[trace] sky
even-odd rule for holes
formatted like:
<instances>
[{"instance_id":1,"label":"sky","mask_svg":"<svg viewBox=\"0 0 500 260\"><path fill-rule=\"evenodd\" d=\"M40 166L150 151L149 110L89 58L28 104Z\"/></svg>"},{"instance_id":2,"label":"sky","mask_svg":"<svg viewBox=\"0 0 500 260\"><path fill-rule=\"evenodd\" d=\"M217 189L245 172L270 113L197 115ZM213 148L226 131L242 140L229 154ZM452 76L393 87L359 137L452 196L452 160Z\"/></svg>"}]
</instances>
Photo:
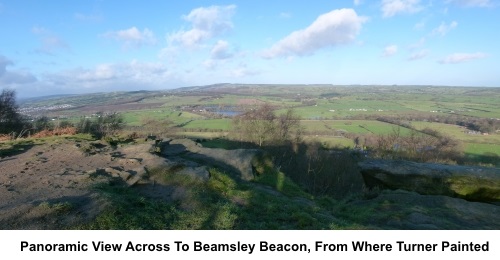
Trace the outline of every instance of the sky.
<instances>
[{"instance_id":1,"label":"sky","mask_svg":"<svg viewBox=\"0 0 500 260\"><path fill-rule=\"evenodd\" d=\"M15 89L19 98L59 94L74 94L110 91L153 90L222 83L270 84L399 85L431 85L500 87L500 0L379 0L239 1L152 1L86 0L56 1L0 0L0 89Z\"/></svg>"}]
</instances>

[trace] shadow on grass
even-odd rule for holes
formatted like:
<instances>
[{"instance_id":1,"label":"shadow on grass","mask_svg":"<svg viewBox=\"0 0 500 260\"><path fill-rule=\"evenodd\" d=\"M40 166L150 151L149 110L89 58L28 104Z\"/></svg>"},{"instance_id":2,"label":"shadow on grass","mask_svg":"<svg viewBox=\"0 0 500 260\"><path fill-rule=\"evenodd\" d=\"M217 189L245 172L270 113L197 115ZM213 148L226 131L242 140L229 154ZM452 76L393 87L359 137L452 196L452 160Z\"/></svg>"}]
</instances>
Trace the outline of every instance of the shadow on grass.
<instances>
[{"instance_id":1,"label":"shadow on grass","mask_svg":"<svg viewBox=\"0 0 500 260\"><path fill-rule=\"evenodd\" d=\"M307 143L303 142L298 144L286 143L275 145L266 145L259 147L252 143L221 139L215 139L200 143L205 147L212 148L237 149L243 148L246 149L259 149L263 151L271 163L268 167L274 167L276 171L280 172L302 187L305 191L317 196L326 195L333 196L338 199L344 198L347 194L363 192L364 184L357 164L361 159L362 155L349 149L337 149L325 150L320 143ZM280 183L279 179L272 182Z\"/></svg>"},{"instance_id":2,"label":"shadow on grass","mask_svg":"<svg viewBox=\"0 0 500 260\"><path fill-rule=\"evenodd\" d=\"M96 188L108 202L109 207L91 222L77 227L79 229L145 229L151 230L162 229L187 230L212 230L223 229L228 230L289 229L328 229L344 227L343 223L336 220L328 210L321 210L309 199L291 197L271 189L260 188L259 184L237 180L231 175L213 168L210 171L211 177L209 181L203 182L184 175L172 173L165 169L157 169L151 174L159 180L153 185L141 185L129 188L118 182L102 185Z\"/></svg>"},{"instance_id":3,"label":"shadow on grass","mask_svg":"<svg viewBox=\"0 0 500 260\"><path fill-rule=\"evenodd\" d=\"M464 159L465 163L469 163L486 165L490 165L496 167L500 167L500 156L494 153L488 152L487 152L480 155L467 153L464 155Z\"/></svg>"},{"instance_id":4,"label":"shadow on grass","mask_svg":"<svg viewBox=\"0 0 500 260\"><path fill-rule=\"evenodd\" d=\"M32 148L36 145L33 141L29 140L31 141L22 141L14 143L0 143L0 158L14 156L21 154L26 152Z\"/></svg>"}]
</instances>

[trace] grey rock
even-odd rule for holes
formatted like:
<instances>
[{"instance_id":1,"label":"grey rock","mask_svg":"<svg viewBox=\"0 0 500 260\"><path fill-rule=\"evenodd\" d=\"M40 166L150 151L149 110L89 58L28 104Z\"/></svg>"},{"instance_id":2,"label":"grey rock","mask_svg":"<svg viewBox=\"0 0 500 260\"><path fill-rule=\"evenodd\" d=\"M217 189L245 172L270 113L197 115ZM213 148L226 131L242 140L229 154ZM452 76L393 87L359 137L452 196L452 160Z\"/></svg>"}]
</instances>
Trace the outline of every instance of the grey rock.
<instances>
[{"instance_id":1,"label":"grey rock","mask_svg":"<svg viewBox=\"0 0 500 260\"><path fill-rule=\"evenodd\" d=\"M170 142L170 145L162 148L162 154L167 157L182 155L185 158L199 162L202 162L222 168L232 173L236 174L236 177L246 180L253 180L255 176L253 169L254 158L262 153L260 150L252 149L238 149L230 150L214 148L204 148L194 141L187 139L175 139Z\"/></svg>"}]
</instances>

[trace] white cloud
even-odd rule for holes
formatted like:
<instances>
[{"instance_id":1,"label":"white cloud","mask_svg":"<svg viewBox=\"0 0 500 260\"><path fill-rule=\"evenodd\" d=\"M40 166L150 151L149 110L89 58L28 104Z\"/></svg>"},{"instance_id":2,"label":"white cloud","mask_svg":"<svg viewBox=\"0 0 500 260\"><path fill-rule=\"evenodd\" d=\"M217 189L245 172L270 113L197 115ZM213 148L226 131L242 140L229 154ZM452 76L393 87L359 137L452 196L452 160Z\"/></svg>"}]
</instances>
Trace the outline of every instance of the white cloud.
<instances>
[{"instance_id":1,"label":"white cloud","mask_svg":"<svg viewBox=\"0 0 500 260\"><path fill-rule=\"evenodd\" d=\"M229 44L227 41L219 40L212 49L211 52L211 58L213 59L217 59L221 60L222 59L226 59L230 58L234 56L234 53L230 52L229 48Z\"/></svg>"},{"instance_id":2,"label":"white cloud","mask_svg":"<svg viewBox=\"0 0 500 260\"><path fill-rule=\"evenodd\" d=\"M428 56L429 51L427 50L420 50L420 51L412 53L408 58L409 61L413 61L417 60L422 59Z\"/></svg>"},{"instance_id":3,"label":"white cloud","mask_svg":"<svg viewBox=\"0 0 500 260\"><path fill-rule=\"evenodd\" d=\"M220 63L230 59L234 57L235 56L235 52L231 51L229 43L227 41L219 40L213 47L210 53L210 59L207 60L203 62L203 66L207 68L208 69L212 69L216 68L219 64Z\"/></svg>"},{"instance_id":4,"label":"white cloud","mask_svg":"<svg viewBox=\"0 0 500 260\"><path fill-rule=\"evenodd\" d=\"M155 36L153 32L147 28L143 29L142 33L135 26L128 29L116 31L109 32L102 35L107 38L113 39L123 43L123 48L136 47L140 47L143 45L154 45L157 41Z\"/></svg>"},{"instance_id":5,"label":"white cloud","mask_svg":"<svg viewBox=\"0 0 500 260\"><path fill-rule=\"evenodd\" d=\"M233 25L231 19L235 11L236 7L235 5L230 5L226 6L221 6L201 7L193 10L187 15L182 18L191 23L192 27L190 30L180 30L166 37L170 43L177 43L187 47L194 47L202 43L202 42L227 32L233 29Z\"/></svg>"},{"instance_id":6,"label":"white cloud","mask_svg":"<svg viewBox=\"0 0 500 260\"><path fill-rule=\"evenodd\" d=\"M353 42L360 31L363 24L367 18L358 16L353 9L342 9L338 10L334 10L328 13L320 15L310 26L304 29L293 32L273 45L270 49L264 51L261 57L270 58L292 56L300 56L311 55L318 50L324 48Z\"/></svg>"},{"instance_id":7,"label":"white cloud","mask_svg":"<svg viewBox=\"0 0 500 260\"><path fill-rule=\"evenodd\" d=\"M48 29L41 27L36 26L32 28L32 33L36 35L41 43L41 46L35 49L35 52L38 53L52 55L57 51L61 49L69 49L69 46L60 38Z\"/></svg>"},{"instance_id":8,"label":"white cloud","mask_svg":"<svg viewBox=\"0 0 500 260\"><path fill-rule=\"evenodd\" d=\"M477 53L454 53L449 55L443 59L439 61L440 63L445 64L455 64L469 61L479 59L485 58L487 56L485 53L479 52L475 52Z\"/></svg>"},{"instance_id":9,"label":"white cloud","mask_svg":"<svg viewBox=\"0 0 500 260\"><path fill-rule=\"evenodd\" d=\"M385 57L389 57L395 55L398 51L398 46L396 45L389 45L385 47L383 52L383 56Z\"/></svg>"},{"instance_id":10,"label":"white cloud","mask_svg":"<svg viewBox=\"0 0 500 260\"><path fill-rule=\"evenodd\" d=\"M489 7L493 6L493 4L491 0L447 0L444 2L455 4L466 7Z\"/></svg>"},{"instance_id":11,"label":"white cloud","mask_svg":"<svg viewBox=\"0 0 500 260\"><path fill-rule=\"evenodd\" d=\"M432 32L433 35L439 35L444 36L449 32L454 29L458 26L458 22L454 21L447 25L446 23L442 22L439 27L435 28Z\"/></svg>"},{"instance_id":12,"label":"white cloud","mask_svg":"<svg viewBox=\"0 0 500 260\"><path fill-rule=\"evenodd\" d=\"M10 60L1 54L0 57L0 84L4 84L8 86L20 84L24 84L36 82L38 80L35 76L28 72L22 71L13 71L7 70L8 65L9 66L13 66L15 64Z\"/></svg>"},{"instance_id":13,"label":"white cloud","mask_svg":"<svg viewBox=\"0 0 500 260\"><path fill-rule=\"evenodd\" d=\"M420 0L383 0L382 3L382 7L383 17L391 17L401 13L415 13L420 11L424 8L420 5Z\"/></svg>"}]
</instances>

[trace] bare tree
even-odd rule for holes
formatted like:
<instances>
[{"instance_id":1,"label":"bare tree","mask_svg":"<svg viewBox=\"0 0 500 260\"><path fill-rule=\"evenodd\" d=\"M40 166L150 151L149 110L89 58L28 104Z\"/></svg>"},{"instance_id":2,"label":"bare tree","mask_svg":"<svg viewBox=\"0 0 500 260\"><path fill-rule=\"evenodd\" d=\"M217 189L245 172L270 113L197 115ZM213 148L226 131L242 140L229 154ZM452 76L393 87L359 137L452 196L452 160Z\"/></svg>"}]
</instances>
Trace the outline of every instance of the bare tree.
<instances>
[{"instance_id":1,"label":"bare tree","mask_svg":"<svg viewBox=\"0 0 500 260\"><path fill-rule=\"evenodd\" d=\"M236 117L233 122L235 126L235 130L241 134L241 138L248 140L262 146L266 140L269 140L274 134L275 130L275 124L276 116L274 115L272 107L268 104L264 104L258 108L250 110Z\"/></svg>"},{"instance_id":2,"label":"bare tree","mask_svg":"<svg viewBox=\"0 0 500 260\"><path fill-rule=\"evenodd\" d=\"M244 140L252 142L262 147L265 143L272 144L280 144L286 141L299 141L301 133L300 122L299 118L292 109L287 110L286 113L276 116L273 110L273 107L268 104L264 104L257 108L248 111L238 116L233 119L233 129L240 135L240 140Z\"/></svg>"},{"instance_id":3,"label":"bare tree","mask_svg":"<svg viewBox=\"0 0 500 260\"><path fill-rule=\"evenodd\" d=\"M286 113L282 114L277 117L276 127L277 131L277 141L282 142L289 140L291 140L297 143L301 141L301 137L302 129L300 125L300 117L296 115L293 109L287 109Z\"/></svg>"}]
</instances>

